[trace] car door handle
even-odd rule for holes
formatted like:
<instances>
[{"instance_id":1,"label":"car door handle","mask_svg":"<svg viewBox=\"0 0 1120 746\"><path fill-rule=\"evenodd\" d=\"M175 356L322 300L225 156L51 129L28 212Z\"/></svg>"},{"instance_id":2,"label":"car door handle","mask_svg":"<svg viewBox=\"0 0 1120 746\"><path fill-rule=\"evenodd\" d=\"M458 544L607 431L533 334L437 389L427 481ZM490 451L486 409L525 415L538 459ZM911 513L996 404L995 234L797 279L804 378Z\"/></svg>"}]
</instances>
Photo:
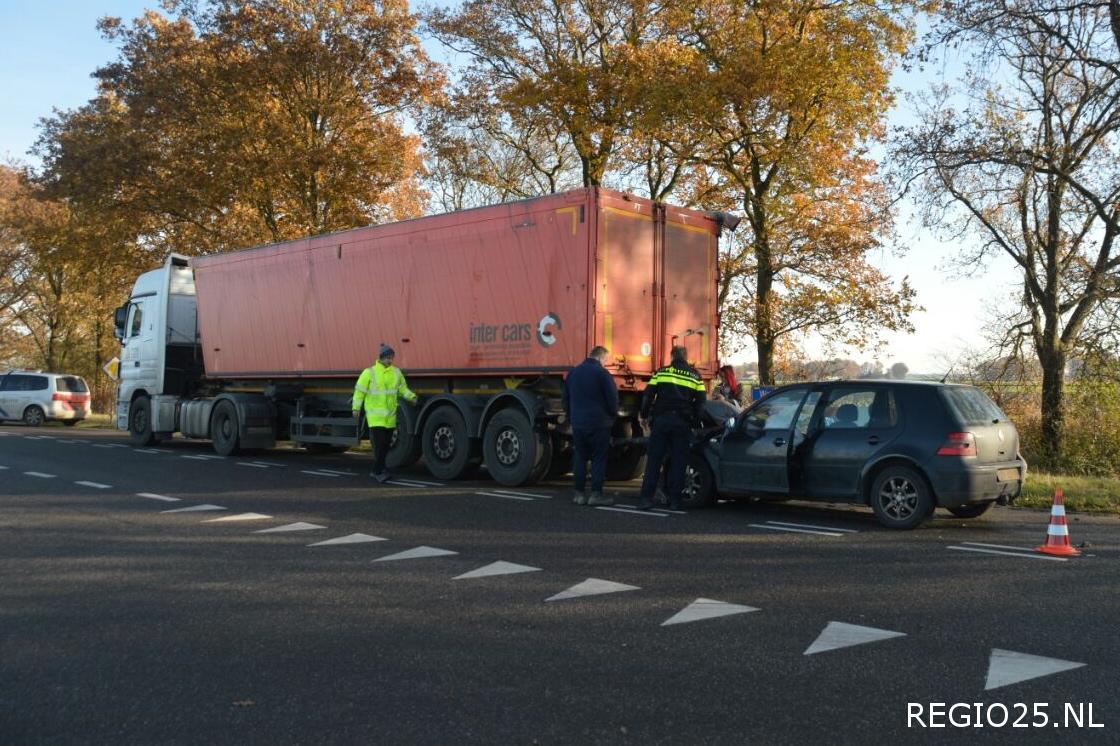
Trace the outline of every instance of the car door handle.
<instances>
[{"instance_id":1,"label":"car door handle","mask_svg":"<svg viewBox=\"0 0 1120 746\"><path fill-rule=\"evenodd\" d=\"M880 437L872 435L868 438L867 442L871 445L877 445L880 441Z\"/></svg>"},{"instance_id":2,"label":"car door handle","mask_svg":"<svg viewBox=\"0 0 1120 746\"><path fill-rule=\"evenodd\" d=\"M781 437L777 437L773 442L774 445L779 447L786 445L786 439Z\"/></svg>"}]
</instances>

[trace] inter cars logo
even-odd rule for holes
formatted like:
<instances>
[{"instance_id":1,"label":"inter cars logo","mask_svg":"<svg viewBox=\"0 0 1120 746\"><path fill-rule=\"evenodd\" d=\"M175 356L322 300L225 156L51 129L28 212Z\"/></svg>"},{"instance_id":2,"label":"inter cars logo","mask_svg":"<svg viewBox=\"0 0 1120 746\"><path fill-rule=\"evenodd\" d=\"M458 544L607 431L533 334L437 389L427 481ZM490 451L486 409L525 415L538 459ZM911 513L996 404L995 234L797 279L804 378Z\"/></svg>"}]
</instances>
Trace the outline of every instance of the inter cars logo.
<instances>
[{"instance_id":1,"label":"inter cars logo","mask_svg":"<svg viewBox=\"0 0 1120 746\"><path fill-rule=\"evenodd\" d=\"M537 329L537 336L538 340L543 346L548 347L554 345L557 339L553 329L558 330L562 329L562 324L556 315L550 312L539 321Z\"/></svg>"}]
</instances>

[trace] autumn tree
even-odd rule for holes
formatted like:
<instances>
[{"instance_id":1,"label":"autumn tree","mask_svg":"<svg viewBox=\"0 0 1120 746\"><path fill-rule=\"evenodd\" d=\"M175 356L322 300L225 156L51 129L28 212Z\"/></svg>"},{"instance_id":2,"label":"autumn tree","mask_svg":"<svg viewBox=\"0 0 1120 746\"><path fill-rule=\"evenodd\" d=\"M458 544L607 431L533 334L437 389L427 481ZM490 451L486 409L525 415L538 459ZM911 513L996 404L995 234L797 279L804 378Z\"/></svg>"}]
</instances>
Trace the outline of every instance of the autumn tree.
<instances>
[{"instance_id":1,"label":"autumn tree","mask_svg":"<svg viewBox=\"0 0 1120 746\"><path fill-rule=\"evenodd\" d=\"M883 136L882 118L893 102L889 81L894 63L911 38L909 3L848 0L827 4L768 0L747 4L702 0L686 12L684 39L695 53L688 106L693 115L690 131L703 134L702 162L720 176L705 201L719 203L720 196L744 216L743 227L722 255L719 297L727 336L749 335L757 345L760 383L775 381L775 353L784 339L816 332L844 344L865 347L879 329L908 329L914 294L905 278L897 285L870 263L867 256L891 243L892 223L888 198L868 147Z\"/></svg>"},{"instance_id":2,"label":"autumn tree","mask_svg":"<svg viewBox=\"0 0 1120 746\"><path fill-rule=\"evenodd\" d=\"M223 250L417 215L424 204L417 176L421 166L418 138L405 130L403 115L423 104L442 82L414 35L415 20L404 0L214 0L210 2L166 1L169 16L150 11L128 24L108 17L100 23L105 36L120 45L120 59L96 71L100 95L80 110L59 113L45 124L38 150L56 194L130 215L149 240L165 248L192 253Z\"/></svg>"},{"instance_id":3,"label":"autumn tree","mask_svg":"<svg viewBox=\"0 0 1120 746\"><path fill-rule=\"evenodd\" d=\"M1098 61L1118 59L1107 6L1091 5L1048 9L1045 5L1023 2L1015 15L991 13L991 24L948 13L949 32L974 43L975 58L958 92L942 89L925 99L921 124L906 131L896 147L901 169L921 191L927 224L951 230L954 237L976 237L976 249L960 258L975 267L993 255L1007 256L1019 280L1018 311L1011 313L1003 340L1013 356L1024 347L1031 351L1041 367L1042 463L1057 464L1063 455L1066 365L1099 334L1115 337L1116 327L1108 328L1120 298L1120 252L1115 245L1120 229L1120 168L1115 157L1120 141L1120 76Z\"/></svg>"},{"instance_id":4,"label":"autumn tree","mask_svg":"<svg viewBox=\"0 0 1120 746\"><path fill-rule=\"evenodd\" d=\"M580 162L581 181L584 186L600 186L615 162L619 145L645 110L656 104L659 93L657 83L676 47L668 38L664 24L665 6L646 0L556 0L547 4L531 0L468 0L456 9L435 9L428 14L427 23L435 38L470 61L462 75L472 88L488 92L492 107L508 118L553 122L564 134Z\"/></svg>"}]
</instances>

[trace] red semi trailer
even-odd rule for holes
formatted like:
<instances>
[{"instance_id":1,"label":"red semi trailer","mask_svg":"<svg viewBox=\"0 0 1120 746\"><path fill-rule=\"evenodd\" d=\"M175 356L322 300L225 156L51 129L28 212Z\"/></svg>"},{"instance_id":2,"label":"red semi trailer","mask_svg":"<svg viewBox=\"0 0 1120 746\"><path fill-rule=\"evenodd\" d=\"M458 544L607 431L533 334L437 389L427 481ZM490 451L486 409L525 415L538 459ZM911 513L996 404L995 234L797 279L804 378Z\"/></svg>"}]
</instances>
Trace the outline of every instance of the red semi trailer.
<instances>
[{"instance_id":1,"label":"red semi trailer","mask_svg":"<svg viewBox=\"0 0 1120 746\"><path fill-rule=\"evenodd\" d=\"M211 439L218 453L265 447L286 438L314 449L344 448L357 442L358 427L350 415L350 399L357 375L374 361L380 343L390 344L421 403L402 405L389 463L393 469L423 459L437 478L456 478L483 462L493 478L506 485L526 485L567 464L570 435L559 401L563 376L597 344L610 349L608 369L619 383L621 405L610 463L613 478L629 478L639 471L643 455L636 418L640 393L653 370L667 360L671 345L683 345L706 380L717 371L717 246L721 231L739 221L725 214L682 209L603 189L583 190L197 258L171 256L162 268L142 275L115 319L123 347L116 422L141 444L175 433Z\"/></svg>"}]
</instances>

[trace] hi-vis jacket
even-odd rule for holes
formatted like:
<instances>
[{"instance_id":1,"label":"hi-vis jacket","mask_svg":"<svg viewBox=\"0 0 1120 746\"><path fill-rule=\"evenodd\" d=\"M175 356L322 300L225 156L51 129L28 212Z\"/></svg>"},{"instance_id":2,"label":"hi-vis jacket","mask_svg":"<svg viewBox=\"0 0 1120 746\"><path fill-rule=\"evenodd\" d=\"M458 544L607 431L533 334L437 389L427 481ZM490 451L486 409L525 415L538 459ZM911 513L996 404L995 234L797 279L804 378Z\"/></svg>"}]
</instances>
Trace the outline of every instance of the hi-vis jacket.
<instances>
[{"instance_id":1,"label":"hi-vis jacket","mask_svg":"<svg viewBox=\"0 0 1120 746\"><path fill-rule=\"evenodd\" d=\"M356 412L364 409L368 425L372 427L395 428L398 397L415 404L417 397L408 387L403 374L397 367L383 365L379 359L373 366L364 370L357 381L353 397L352 410Z\"/></svg>"},{"instance_id":2,"label":"hi-vis jacket","mask_svg":"<svg viewBox=\"0 0 1120 746\"><path fill-rule=\"evenodd\" d=\"M648 383L644 393L639 415L644 418L649 418L652 412L653 419L665 414L677 414L688 421L699 420L702 405L706 399L704 384L700 375L692 366L682 362L674 362L670 365L663 367L656 371Z\"/></svg>"}]
</instances>

